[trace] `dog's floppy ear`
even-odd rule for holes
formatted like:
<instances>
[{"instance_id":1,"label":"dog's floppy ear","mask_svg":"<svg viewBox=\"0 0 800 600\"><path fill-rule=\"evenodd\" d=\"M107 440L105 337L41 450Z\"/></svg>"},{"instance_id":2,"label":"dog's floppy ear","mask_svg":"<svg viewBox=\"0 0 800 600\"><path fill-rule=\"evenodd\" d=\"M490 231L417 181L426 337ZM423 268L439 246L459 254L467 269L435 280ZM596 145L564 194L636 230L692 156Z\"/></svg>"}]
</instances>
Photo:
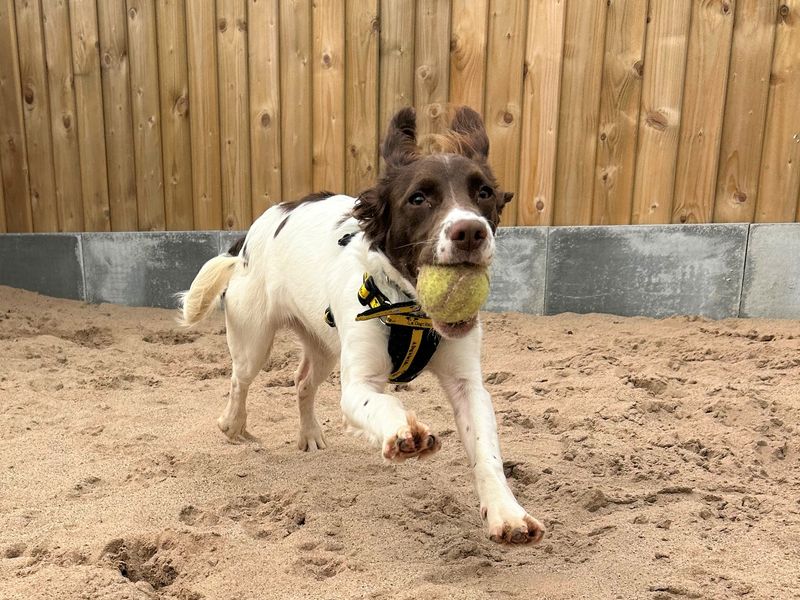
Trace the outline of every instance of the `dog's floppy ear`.
<instances>
[{"instance_id":1,"label":"dog's floppy ear","mask_svg":"<svg viewBox=\"0 0 800 600\"><path fill-rule=\"evenodd\" d=\"M461 106L457 110L452 120L450 128L453 132L457 133L462 142L462 152L467 153L469 158L486 160L489 153L489 140L481 116L474 110L467 106Z\"/></svg>"},{"instance_id":2,"label":"dog's floppy ear","mask_svg":"<svg viewBox=\"0 0 800 600\"><path fill-rule=\"evenodd\" d=\"M352 214L358 221L361 228L373 248L384 249L389 227L389 202L381 197L379 191L375 188L371 188L361 193L355 203Z\"/></svg>"},{"instance_id":3,"label":"dog's floppy ear","mask_svg":"<svg viewBox=\"0 0 800 600\"><path fill-rule=\"evenodd\" d=\"M406 107L398 111L393 117L389 125L382 149L382 155L388 166L401 166L414 161L418 156L418 152L416 140L416 113L414 108Z\"/></svg>"}]
</instances>

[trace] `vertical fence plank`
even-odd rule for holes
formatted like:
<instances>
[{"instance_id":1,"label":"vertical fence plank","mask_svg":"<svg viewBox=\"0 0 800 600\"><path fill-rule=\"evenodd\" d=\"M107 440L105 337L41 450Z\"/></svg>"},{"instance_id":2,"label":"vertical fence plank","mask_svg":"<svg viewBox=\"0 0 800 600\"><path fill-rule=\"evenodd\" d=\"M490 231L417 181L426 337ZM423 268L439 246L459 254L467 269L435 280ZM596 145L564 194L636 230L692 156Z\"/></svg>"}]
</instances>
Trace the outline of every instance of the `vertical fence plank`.
<instances>
[{"instance_id":1,"label":"vertical fence plank","mask_svg":"<svg viewBox=\"0 0 800 600\"><path fill-rule=\"evenodd\" d=\"M163 230L166 226L164 203L163 165L161 143L161 124L159 100L158 68L155 0L127 0L131 95L131 100L134 128L134 147L136 166L137 205L140 230Z\"/></svg>"},{"instance_id":2,"label":"vertical fence plank","mask_svg":"<svg viewBox=\"0 0 800 600\"><path fill-rule=\"evenodd\" d=\"M450 0L418 0L415 31L415 89L414 102L417 112L418 137L445 129L447 116L446 105L448 101L450 30Z\"/></svg>"},{"instance_id":3,"label":"vertical fence plank","mask_svg":"<svg viewBox=\"0 0 800 600\"><path fill-rule=\"evenodd\" d=\"M217 88L216 41L216 14L214 1L206 0L186 0L187 34L187 44L189 64L189 90L191 142L193 167L192 173L194 229L219 229L222 225L222 203L221 194L219 113Z\"/></svg>"},{"instance_id":4,"label":"vertical fence plank","mask_svg":"<svg viewBox=\"0 0 800 600\"><path fill-rule=\"evenodd\" d=\"M83 231L83 212L80 182L80 161L76 125L76 113L73 70L71 56L69 13L67 0L51 0L42 3L46 63L47 67L55 180L55 197L57 205L59 227L60 231Z\"/></svg>"},{"instance_id":5,"label":"vertical fence plank","mask_svg":"<svg viewBox=\"0 0 800 600\"><path fill-rule=\"evenodd\" d=\"M553 223L557 225L576 224L587 224L591 222L600 97L607 10L607 2L584 3L573 1L567 3L566 10L564 54L562 73L561 105L558 128L558 144L555 201Z\"/></svg>"},{"instance_id":6,"label":"vertical fence plank","mask_svg":"<svg viewBox=\"0 0 800 600\"><path fill-rule=\"evenodd\" d=\"M2 170L0 170L0 233L6 233L7 229L5 211L5 203L3 187L2 174Z\"/></svg>"},{"instance_id":7,"label":"vertical fence plank","mask_svg":"<svg viewBox=\"0 0 800 600\"><path fill-rule=\"evenodd\" d=\"M486 81L489 4L489 0L453 0L452 10L450 66L449 75L449 102L454 105L467 105L483 115L483 107Z\"/></svg>"},{"instance_id":8,"label":"vertical fence plank","mask_svg":"<svg viewBox=\"0 0 800 600\"><path fill-rule=\"evenodd\" d=\"M342 191L345 186L345 8L344 3L330 0L317 0L313 7L313 61L312 65L313 79L313 174L313 189L320 190Z\"/></svg>"},{"instance_id":9,"label":"vertical fence plank","mask_svg":"<svg viewBox=\"0 0 800 600\"><path fill-rule=\"evenodd\" d=\"M281 200L281 133L279 27L278 3L274 0L248 0L248 54L250 93L250 120L252 213L255 219L270 206Z\"/></svg>"},{"instance_id":10,"label":"vertical fence plank","mask_svg":"<svg viewBox=\"0 0 800 600\"><path fill-rule=\"evenodd\" d=\"M719 168L716 185L714 216L715 222L751 222L754 216L763 142L764 127L769 91L769 82L778 5L777 0L739 0L736 6L732 49L719 160Z\"/></svg>"},{"instance_id":11,"label":"vertical fence plank","mask_svg":"<svg viewBox=\"0 0 800 600\"><path fill-rule=\"evenodd\" d=\"M8 232L29 232L33 230L23 118L22 93L19 75L19 66L14 5L14 0L0 0L0 104L3 108L0 112L0 168L4 188L6 227Z\"/></svg>"},{"instance_id":12,"label":"vertical fence plank","mask_svg":"<svg viewBox=\"0 0 800 600\"><path fill-rule=\"evenodd\" d=\"M629 224L631 217L642 80L642 75L648 0L626 0L609 4L605 40L605 54L601 92L600 121L595 174L592 224Z\"/></svg>"},{"instance_id":13,"label":"vertical fence plank","mask_svg":"<svg viewBox=\"0 0 800 600\"><path fill-rule=\"evenodd\" d=\"M691 3L684 0L651 0L649 10L650 21L645 53L646 59L639 119L639 135L634 186L632 223L665 223L671 220L686 64L689 30L691 19Z\"/></svg>"},{"instance_id":14,"label":"vertical fence plank","mask_svg":"<svg viewBox=\"0 0 800 600\"><path fill-rule=\"evenodd\" d=\"M138 216L136 196L136 171L134 154L129 71L125 0L106 0L98 3L98 17L101 59L103 102L107 156L108 187L111 225L113 231L138 231Z\"/></svg>"},{"instance_id":15,"label":"vertical fence plank","mask_svg":"<svg viewBox=\"0 0 800 600\"><path fill-rule=\"evenodd\" d=\"M487 81L485 100L485 121L491 149L489 160L502 188L511 192L518 192L520 157L520 134L522 106L522 84L526 38L527 2L522 0L492 0L489 13L487 71L493 75ZM504 209L501 219L501 225L515 225L517 220L518 193Z\"/></svg>"},{"instance_id":16,"label":"vertical fence plank","mask_svg":"<svg viewBox=\"0 0 800 600\"><path fill-rule=\"evenodd\" d=\"M796 199L800 190L800 0L783 0L780 6L770 80L770 90L755 217L757 222L790 222L796 218Z\"/></svg>"},{"instance_id":17,"label":"vertical fence plank","mask_svg":"<svg viewBox=\"0 0 800 600\"><path fill-rule=\"evenodd\" d=\"M677 223L708 223L712 218L723 116L733 29L733 0L722 4L717 0L704 0L693 4L692 23L690 33L677 167L676 171L672 220Z\"/></svg>"},{"instance_id":18,"label":"vertical fence plank","mask_svg":"<svg viewBox=\"0 0 800 600\"><path fill-rule=\"evenodd\" d=\"M295 200L311 192L313 181L311 160L312 156L311 55L312 48L311 31L311 0L280 0L280 33L282 144L282 183L284 200Z\"/></svg>"},{"instance_id":19,"label":"vertical fence plank","mask_svg":"<svg viewBox=\"0 0 800 600\"><path fill-rule=\"evenodd\" d=\"M100 66L97 5L93 0L73 0L70 4L70 23L72 42L72 54L75 83L77 125L80 154L80 173L82 188L84 219L84 227L89 231L109 231L111 226L109 200L104 121L101 117L104 113Z\"/></svg>"},{"instance_id":20,"label":"vertical fence plank","mask_svg":"<svg viewBox=\"0 0 800 600\"><path fill-rule=\"evenodd\" d=\"M22 88L26 139L28 158L31 211L34 232L53 232L59 229L54 172L49 93L45 61L41 7L38 1L16 0L17 37L19 48L19 65Z\"/></svg>"},{"instance_id":21,"label":"vertical fence plank","mask_svg":"<svg viewBox=\"0 0 800 600\"><path fill-rule=\"evenodd\" d=\"M156 4L157 12L158 60L165 205L165 225L168 230L191 230L193 226L192 181L192 159L190 141L188 86L188 73L185 20L185 6L183 0L158 0Z\"/></svg>"},{"instance_id":22,"label":"vertical fence plank","mask_svg":"<svg viewBox=\"0 0 800 600\"><path fill-rule=\"evenodd\" d=\"M563 59L566 0L535 0L529 5L528 27L523 85L522 135L520 157L520 179L517 217L519 225L550 225L553 219L556 167L557 142L562 63Z\"/></svg>"},{"instance_id":23,"label":"vertical fence plank","mask_svg":"<svg viewBox=\"0 0 800 600\"><path fill-rule=\"evenodd\" d=\"M346 6L346 112L347 149L345 190L354 196L373 184L378 172L378 51L379 39L378 0L348 0Z\"/></svg>"},{"instance_id":24,"label":"vertical fence plank","mask_svg":"<svg viewBox=\"0 0 800 600\"><path fill-rule=\"evenodd\" d=\"M246 0L217 0L217 22L218 38L217 43L219 78L219 94L222 178L223 227L232 230L248 229L252 221L250 181L248 82Z\"/></svg>"},{"instance_id":25,"label":"vertical fence plank","mask_svg":"<svg viewBox=\"0 0 800 600\"><path fill-rule=\"evenodd\" d=\"M389 121L395 112L403 107L414 105L414 42L415 20L415 0L381 0L380 11L380 64L379 68L380 88L380 115L378 121L379 135L383 136Z\"/></svg>"}]
</instances>

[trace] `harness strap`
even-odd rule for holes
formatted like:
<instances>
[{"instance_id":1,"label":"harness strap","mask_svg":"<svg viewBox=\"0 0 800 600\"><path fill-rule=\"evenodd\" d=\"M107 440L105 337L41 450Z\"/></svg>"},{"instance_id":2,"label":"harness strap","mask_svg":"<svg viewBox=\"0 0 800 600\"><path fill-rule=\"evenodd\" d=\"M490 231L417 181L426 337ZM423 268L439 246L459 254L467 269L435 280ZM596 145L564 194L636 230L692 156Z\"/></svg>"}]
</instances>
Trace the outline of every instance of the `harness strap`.
<instances>
[{"instance_id":1,"label":"harness strap","mask_svg":"<svg viewBox=\"0 0 800 600\"><path fill-rule=\"evenodd\" d=\"M365 321L378 318L389 327L388 351L392 361L393 368L388 380L393 383L406 383L411 381L422 372L434 354L441 337L432 327L432 320L422 313L420 305L413 301L393 303L380 290L371 276L365 272L358 294L359 303L369 308L356 316L356 321ZM329 306L325 312L325 321L331 327L335 327L335 319Z\"/></svg>"}]
</instances>

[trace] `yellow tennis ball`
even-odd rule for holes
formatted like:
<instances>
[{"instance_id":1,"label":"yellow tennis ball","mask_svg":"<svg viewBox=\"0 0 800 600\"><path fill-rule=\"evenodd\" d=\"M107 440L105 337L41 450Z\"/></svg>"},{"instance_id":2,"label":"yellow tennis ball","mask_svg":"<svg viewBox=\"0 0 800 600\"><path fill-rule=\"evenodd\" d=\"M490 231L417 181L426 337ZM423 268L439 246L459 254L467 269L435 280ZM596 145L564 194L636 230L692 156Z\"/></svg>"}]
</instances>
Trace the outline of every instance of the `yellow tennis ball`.
<instances>
[{"instance_id":1,"label":"yellow tennis ball","mask_svg":"<svg viewBox=\"0 0 800 600\"><path fill-rule=\"evenodd\" d=\"M486 268L472 265L429 265L421 268L417 279L417 293L422 308L432 319L445 323L456 323L468 320L476 316L489 295L489 276Z\"/></svg>"}]
</instances>

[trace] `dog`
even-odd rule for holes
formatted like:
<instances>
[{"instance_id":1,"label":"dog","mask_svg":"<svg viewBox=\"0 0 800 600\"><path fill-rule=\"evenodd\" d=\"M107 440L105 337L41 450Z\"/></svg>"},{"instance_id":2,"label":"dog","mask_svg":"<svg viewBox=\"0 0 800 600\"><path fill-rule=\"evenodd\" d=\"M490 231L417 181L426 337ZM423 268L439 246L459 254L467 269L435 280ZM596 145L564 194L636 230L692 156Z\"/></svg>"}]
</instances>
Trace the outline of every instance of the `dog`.
<instances>
[{"instance_id":1,"label":"dog","mask_svg":"<svg viewBox=\"0 0 800 600\"><path fill-rule=\"evenodd\" d=\"M346 426L380 446L383 459L396 462L430 456L441 448L438 437L386 390L388 381L405 381L423 366L437 377L453 408L459 434L471 465L482 518L492 541L518 544L541 541L545 528L519 505L505 479L491 397L483 385L480 361L481 327L477 317L457 324L428 320L415 303L417 274L422 265L472 264L488 267L494 255L496 230L503 208L513 195L502 191L488 164L489 142L481 116L467 106L456 109L449 130L438 139L441 151L424 155L418 147L415 110L403 108L392 117L382 148L386 169L375 185L356 198L324 192L271 207L255 221L245 237L226 253L207 261L181 299L182 321L187 327L198 323L220 304L224 310L228 343L233 364L229 399L217 425L231 441L248 440L246 399L249 387L267 359L277 330L293 329L302 344L302 358L294 376L300 415L299 449L309 451L324 449L327 443L314 411L315 392L339 361L341 376L341 408ZM418 361L417 350L427 355Z\"/></svg>"}]
</instances>

